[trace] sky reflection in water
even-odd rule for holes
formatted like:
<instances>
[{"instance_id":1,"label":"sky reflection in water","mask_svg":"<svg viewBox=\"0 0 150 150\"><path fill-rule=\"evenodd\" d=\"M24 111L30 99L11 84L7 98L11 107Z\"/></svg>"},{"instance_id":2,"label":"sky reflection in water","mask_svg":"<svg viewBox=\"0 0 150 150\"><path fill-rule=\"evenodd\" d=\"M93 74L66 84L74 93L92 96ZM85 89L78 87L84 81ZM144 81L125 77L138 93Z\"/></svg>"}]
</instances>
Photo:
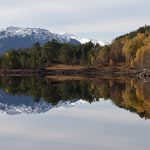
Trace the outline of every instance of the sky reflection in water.
<instances>
[{"instance_id":1,"label":"sky reflection in water","mask_svg":"<svg viewBox=\"0 0 150 150\"><path fill-rule=\"evenodd\" d=\"M0 143L1 149L10 150L20 150L33 149L39 150L43 149L47 150L51 149L56 150L60 149L63 150L69 149L74 150L97 150L101 149L106 150L124 150L131 149L142 150L140 149L148 150L150 145L149 143L150 127L150 120L148 119L140 118L137 114L115 106L110 99L106 100L101 100L97 102L94 102L91 104L87 102L83 104L78 104L73 107L69 107L65 109L62 107L54 108L44 113L36 114L32 114L9 115L0 113L0 122L1 126L0 131ZM22 95L20 101L24 98ZM25 97L26 101L29 97Z\"/></svg>"}]
</instances>

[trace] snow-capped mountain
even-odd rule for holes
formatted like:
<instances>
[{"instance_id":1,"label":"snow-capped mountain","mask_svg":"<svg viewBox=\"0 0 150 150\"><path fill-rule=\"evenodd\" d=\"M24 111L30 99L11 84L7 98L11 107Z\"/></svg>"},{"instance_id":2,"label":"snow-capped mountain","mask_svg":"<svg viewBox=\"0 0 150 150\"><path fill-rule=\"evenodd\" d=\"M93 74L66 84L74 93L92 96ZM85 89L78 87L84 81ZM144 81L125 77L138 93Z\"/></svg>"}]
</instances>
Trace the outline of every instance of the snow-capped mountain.
<instances>
[{"instance_id":1,"label":"snow-capped mountain","mask_svg":"<svg viewBox=\"0 0 150 150\"><path fill-rule=\"evenodd\" d=\"M26 48L31 47L34 43L39 42L41 44L43 44L54 39L61 43L79 44L80 44L80 42L74 39L64 37L64 36L58 34L52 33L47 30L38 28L26 28L12 27L8 27L4 29L1 29L0 32L0 50L1 52L9 49L18 48Z\"/></svg>"},{"instance_id":2,"label":"snow-capped mountain","mask_svg":"<svg viewBox=\"0 0 150 150\"><path fill-rule=\"evenodd\" d=\"M73 44L77 45L83 43L81 44L91 41L94 43L99 43L100 45L104 45L105 43L97 41L84 38L80 38L70 34L65 34L61 35L61 34L52 33L49 31L45 29L35 28L29 28L11 27L6 27L8 28L1 29L0 32L0 52L7 51L5 50L16 48L26 48L31 47L34 43L38 42L41 44L43 44L54 39L61 43L66 43Z\"/></svg>"}]
</instances>

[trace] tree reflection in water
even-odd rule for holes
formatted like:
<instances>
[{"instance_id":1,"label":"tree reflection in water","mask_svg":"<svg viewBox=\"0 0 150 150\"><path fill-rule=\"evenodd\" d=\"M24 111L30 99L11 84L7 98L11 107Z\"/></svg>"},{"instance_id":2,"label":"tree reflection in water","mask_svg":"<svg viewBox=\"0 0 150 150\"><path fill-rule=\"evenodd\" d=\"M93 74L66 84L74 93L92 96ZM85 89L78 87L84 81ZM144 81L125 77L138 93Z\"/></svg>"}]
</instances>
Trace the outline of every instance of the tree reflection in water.
<instances>
[{"instance_id":1,"label":"tree reflection in water","mask_svg":"<svg viewBox=\"0 0 150 150\"><path fill-rule=\"evenodd\" d=\"M39 102L41 99L48 103L52 104L53 106L57 105L60 101L64 101L72 100L77 101L81 99L90 103L95 102L93 101L98 101L103 98L105 100L111 100L113 104L117 106L131 111L138 114L141 118L150 119L150 83L146 83L135 80L123 79L103 79L95 78L87 79L87 78L68 80L59 80L47 78L33 77L28 78L22 77L0 77L0 88L7 93L11 95L26 96L31 96L35 102Z\"/></svg>"}]
</instances>

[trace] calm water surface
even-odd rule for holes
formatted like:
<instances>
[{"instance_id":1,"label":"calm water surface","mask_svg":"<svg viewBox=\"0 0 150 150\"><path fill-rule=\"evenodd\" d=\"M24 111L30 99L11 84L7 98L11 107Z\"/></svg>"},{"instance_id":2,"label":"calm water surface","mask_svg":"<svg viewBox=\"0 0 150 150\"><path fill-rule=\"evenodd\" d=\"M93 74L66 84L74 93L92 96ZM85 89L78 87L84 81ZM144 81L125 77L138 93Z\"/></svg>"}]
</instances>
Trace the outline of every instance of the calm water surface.
<instances>
[{"instance_id":1,"label":"calm water surface","mask_svg":"<svg viewBox=\"0 0 150 150\"><path fill-rule=\"evenodd\" d=\"M146 82L141 82L134 80L121 79L117 80L111 79L94 79L72 80L65 80L61 81L52 79L32 78L3 78L0 79L0 126L0 143L1 149L10 150L24 150L28 149L35 150L42 150L40 149L49 150L49 149L56 150L77 150L75 149L82 150L129 150L133 149L140 150L142 149L149 150L150 144L149 142L150 134L150 83Z\"/></svg>"}]
</instances>

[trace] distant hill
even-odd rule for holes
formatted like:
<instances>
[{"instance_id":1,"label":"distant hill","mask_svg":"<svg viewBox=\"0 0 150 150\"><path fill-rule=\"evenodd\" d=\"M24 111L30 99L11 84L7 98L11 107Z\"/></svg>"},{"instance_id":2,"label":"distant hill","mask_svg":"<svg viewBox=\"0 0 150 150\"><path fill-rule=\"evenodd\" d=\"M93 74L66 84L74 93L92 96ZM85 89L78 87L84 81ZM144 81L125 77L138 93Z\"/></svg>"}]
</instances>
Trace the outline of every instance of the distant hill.
<instances>
[{"instance_id":1,"label":"distant hill","mask_svg":"<svg viewBox=\"0 0 150 150\"><path fill-rule=\"evenodd\" d=\"M126 34L120 36L116 38L116 40L127 37L131 39L135 38L137 35L138 34L149 34L150 32L150 26L148 25L144 25L146 26L141 27L136 30Z\"/></svg>"}]
</instances>

